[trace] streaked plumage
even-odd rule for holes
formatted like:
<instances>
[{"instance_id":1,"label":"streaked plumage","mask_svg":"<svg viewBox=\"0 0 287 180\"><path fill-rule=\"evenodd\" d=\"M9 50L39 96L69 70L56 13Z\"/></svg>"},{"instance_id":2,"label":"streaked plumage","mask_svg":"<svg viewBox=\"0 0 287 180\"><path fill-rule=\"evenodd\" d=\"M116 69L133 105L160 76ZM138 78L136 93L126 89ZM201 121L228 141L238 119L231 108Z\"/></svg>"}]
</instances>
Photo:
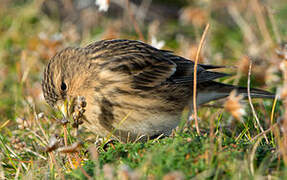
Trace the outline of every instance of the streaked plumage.
<instances>
[{"instance_id":1,"label":"streaked plumage","mask_svg":"<svg viewBox=\"0 0 287 180\"><path fill-rule=\"evenodd\" d=\"M162 134L168 135L179 123L181 112L186 105L190 104L191 100L193 85L194 62L176 55L169 51L161 50L155 48L142 42L130 40L105 40L93 43L83 48L67 48L56 54L50 61L45 69L42 85L45 99L52 107L62 102L67 98L73 98L77 96L84 96L87 102L85 116L87 121L83 124L91 131L102 136L106 136L112 133L122 141L133 140L142 135L152 137ZM220 66L203 65L199 64L197 69L198 105L228 96L231 91L235 89L246 96L247 92L246 88L223 84L212 80L226 76L227 74L209 71ZM251 97L273 98L273 94L257 89L251 89Z\"/></svg>"}]
</instances>

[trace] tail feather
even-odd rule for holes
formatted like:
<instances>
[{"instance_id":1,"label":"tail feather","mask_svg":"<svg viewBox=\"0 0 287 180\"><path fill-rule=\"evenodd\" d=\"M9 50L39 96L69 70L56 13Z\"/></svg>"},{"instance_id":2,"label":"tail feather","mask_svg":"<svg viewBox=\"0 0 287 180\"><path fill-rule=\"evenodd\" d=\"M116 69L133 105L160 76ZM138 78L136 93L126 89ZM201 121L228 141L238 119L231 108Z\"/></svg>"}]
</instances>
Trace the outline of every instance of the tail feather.
<instances>
[{"instance_id":1,"label":"tail feather","mask_svg":"<svg viewBox=\"0 0 287 180\"><path fill-rule=\"evenodd\" d=\"M198 105L203 104L210 101L215 100L229 96L230 92L234 90L236 90L238 94L242 94L245 99L248 98L248 92L246 87L242 87L225 84L213 81L210 81L198 84L197 103ZM275 98L275 94L263 90L252 88L250 90L250 96L253 98Z\"/></svg>"},{"instance_id":2,"label":"tail feather","mask_svg":"<svg viewBox=\"0 0 287 180\"><path fill-rule=\"evenodd\" d=\"M253 98L270 98L274 99L275 98L275 94L271 93L267 91L262 90L254 88L251 88L250 91L250 96ZM243 87L235 87L235 89L239 94L243 94L244 98L248 98L248 93L247 88Z\"/></svg>"},{"instance_id":3,"label":"tail feather","mask_svg":"<svg viewBox=\"0 0 287 180\"><path fill-rule=\"evenodd\" d=\"M199 64L200 66L207 70L208 69L213 69L226 68L226 66L219 66L204 64Z\"/></svg>"}]
</instances>

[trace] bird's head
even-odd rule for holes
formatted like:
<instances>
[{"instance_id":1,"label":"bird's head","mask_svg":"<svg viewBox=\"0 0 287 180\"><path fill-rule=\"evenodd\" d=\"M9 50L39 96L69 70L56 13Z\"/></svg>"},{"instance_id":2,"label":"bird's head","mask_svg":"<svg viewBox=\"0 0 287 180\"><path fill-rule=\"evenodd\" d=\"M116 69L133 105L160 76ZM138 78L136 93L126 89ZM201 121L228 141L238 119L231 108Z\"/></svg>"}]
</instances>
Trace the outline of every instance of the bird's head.
<instances>
[{"instance_id":1,"label":"bird's head","mask_svg":"<svg viewBox=\"0 0 287 180\"><path fill-rule=\"evenodd\" d=\"M44 74L42 82L42 88L44 96L46 101L49 105L62 111L62 112L65 117L67 116L68 108L76 97L81 95L80 93L82 89L86 88L87 77L89 76L88 68L86 66L88 65L85 54L84 50L80 48L66 48L58 53L53 57L51 58L44 71Z\"/></svg>"}]
</instances>

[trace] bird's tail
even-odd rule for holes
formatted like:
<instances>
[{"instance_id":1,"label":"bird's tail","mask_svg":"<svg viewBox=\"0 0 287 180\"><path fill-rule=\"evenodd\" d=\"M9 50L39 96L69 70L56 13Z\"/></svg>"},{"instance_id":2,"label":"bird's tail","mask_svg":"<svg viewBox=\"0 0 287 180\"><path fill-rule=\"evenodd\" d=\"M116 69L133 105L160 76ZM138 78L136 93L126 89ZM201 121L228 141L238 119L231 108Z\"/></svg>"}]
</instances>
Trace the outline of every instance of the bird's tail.
<instances>
[{"instance_id":1,"label":"bird's tail","mask_svg":"<svg viewBox=\"0 0 287 180\"><path fill-rule=\"evenodd\" d=\"M215 100L229 96L230 92L234 90L239 94L242 94L244 98L248 98L248 92L246 87L235 86L212 81L202 83L198 84L197 102L199 105L210 101ZM275 94L263 90L252 88L250 90L250 96L253 98L275 98Z\"/></svg>"}]
</instances>

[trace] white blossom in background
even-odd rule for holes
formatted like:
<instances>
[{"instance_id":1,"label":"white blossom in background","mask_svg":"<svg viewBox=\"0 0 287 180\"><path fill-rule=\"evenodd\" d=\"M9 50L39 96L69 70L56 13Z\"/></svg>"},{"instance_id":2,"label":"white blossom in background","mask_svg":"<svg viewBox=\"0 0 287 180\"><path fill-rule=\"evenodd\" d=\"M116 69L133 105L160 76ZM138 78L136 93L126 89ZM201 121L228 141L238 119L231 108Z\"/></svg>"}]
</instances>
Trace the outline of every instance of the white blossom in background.
<instances>
[{"instance_id":1,"label":"white blossom in background","mask_svg":"<svg viewBox=\"0 0 287 180\"><path fill-rule=\"evenodd\" d=\"M152 46L156 48L161 49L165 44L165 42L163 41L158 41L155 36L152 36L151 43Z\"/></svg>"},{"instance_id":2,"label":"white blossom in background","mask_svg":"<svg viewBox=\"0 0 287 180\"><path fill-rule=\"evenodd\" d=\"M99 11L107 12L106 11L108 10L109 6L109 0L95 0L95 3L98 7L99 5Z\"/></svg>"}]
</instances>

